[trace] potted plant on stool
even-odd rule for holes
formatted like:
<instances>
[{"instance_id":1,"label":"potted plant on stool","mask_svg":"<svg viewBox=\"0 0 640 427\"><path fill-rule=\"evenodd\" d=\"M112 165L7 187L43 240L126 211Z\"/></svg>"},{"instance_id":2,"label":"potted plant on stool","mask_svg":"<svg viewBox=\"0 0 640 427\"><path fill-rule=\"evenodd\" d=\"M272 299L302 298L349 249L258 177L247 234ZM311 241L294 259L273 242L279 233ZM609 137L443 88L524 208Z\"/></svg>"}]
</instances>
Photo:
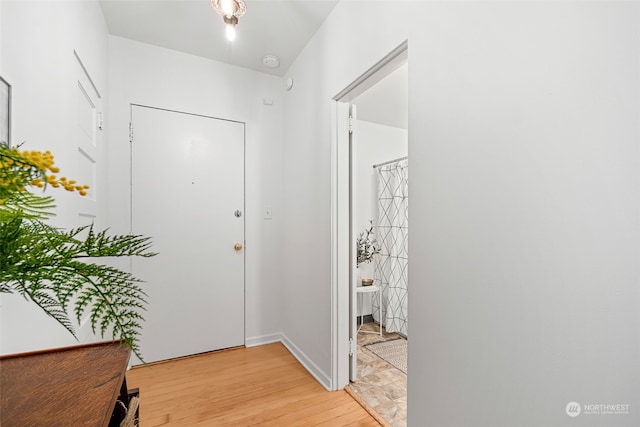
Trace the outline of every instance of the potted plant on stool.
<instances>
[{"instance_id":1,"label":"potted plant on stool","mask_svg":"<svg viewBox=\"0 0 640 427\"><path fill-rule=\"evenodd\" d=\"M360 264L370 264L376 254L380 253L380 249L375 238L371 237L374 233L373 229L372 220L370 220L370 227L363 232L360 233L356 241L357 249L357 268L360 268ZM362 286L369 286L373 284L373 274L369 269L362 274L361 282Z\"/></svg>"}]
</instances>

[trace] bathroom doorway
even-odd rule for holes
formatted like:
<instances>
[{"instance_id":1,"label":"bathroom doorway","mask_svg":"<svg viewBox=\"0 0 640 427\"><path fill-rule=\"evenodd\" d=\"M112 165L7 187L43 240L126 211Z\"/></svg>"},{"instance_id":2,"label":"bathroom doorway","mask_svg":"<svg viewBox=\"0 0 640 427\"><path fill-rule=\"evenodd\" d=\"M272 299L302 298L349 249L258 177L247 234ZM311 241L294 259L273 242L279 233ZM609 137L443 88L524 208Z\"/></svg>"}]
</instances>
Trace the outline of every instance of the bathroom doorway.
<instances>
[{"instance_id":1,"label":"bathroom doorway","mask_svg":"<svg viewBox=\"0 0 640 427\"><path fill-rule=\"evenodd\" d=\"M352 101L356 112L352 126L351 171L352 240L357 241L356 271L351 271L356 283L356 302L357 325L356 340L357 348L356 369L352 374L349 389L392 426L406 426L408 311L408 202L408 174L409 168L408 151L408 65L406 63Z\"/></svg>"},{"instance_id":2,"label":"bathroom doorway","mask_svg":"<svg viewBox=\"0 0 640 427\"><path fill-rule=\"evenodd\" d=\"M407 43L403 44L336 96L337 132L334 169L336 173L335 192L337 209L334 225L335 259L334 270L336 281L337 313L344 314L348 310L349 326L337 320L336 345L338 356L334 369L338 379L338 388L342 385L359 400L379 414L383 421L395 426L406 426L406 355L408 331L408 151L408 66ZM346 328L349 332L348 356L341 346ZM343 131L349 128L348 137ZM344 382L346 370L348 381ZM350 304L344 304L345 297Z\"/></svg>"}]
</instances>

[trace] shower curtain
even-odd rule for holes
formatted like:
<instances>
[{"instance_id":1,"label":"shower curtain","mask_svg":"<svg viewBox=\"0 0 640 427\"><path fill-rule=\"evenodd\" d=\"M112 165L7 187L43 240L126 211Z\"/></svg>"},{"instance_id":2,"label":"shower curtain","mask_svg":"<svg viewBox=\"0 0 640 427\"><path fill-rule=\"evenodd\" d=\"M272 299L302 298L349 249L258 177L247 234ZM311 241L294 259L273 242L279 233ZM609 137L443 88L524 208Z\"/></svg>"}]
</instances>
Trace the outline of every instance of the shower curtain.
<instances>
[{"instance_id":1,"label":"shower curtain","mask_svg":"<svg viewBox=\"0 0 640 427\"><path fill-rule=\"evenodd\" d=\"M378 167L377 171L378 181L378 210L375 236L380 246L380 253L377 260L374 276L374 284L382 286L382 307L378 306L377 298L373 298L373 318L383 324L388 332L398 332L408 337L408 160L405 159Z\"/></svg>"}]
</instances>

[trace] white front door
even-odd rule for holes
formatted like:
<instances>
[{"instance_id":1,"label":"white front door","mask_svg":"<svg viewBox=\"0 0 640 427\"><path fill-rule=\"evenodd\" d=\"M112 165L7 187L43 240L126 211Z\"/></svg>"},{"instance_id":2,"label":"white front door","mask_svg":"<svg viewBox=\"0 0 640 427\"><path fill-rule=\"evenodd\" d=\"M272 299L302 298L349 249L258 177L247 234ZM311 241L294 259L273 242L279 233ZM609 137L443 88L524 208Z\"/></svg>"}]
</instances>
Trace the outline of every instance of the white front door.
<instances>
[{"instance_id":1,"label":"white front door","mask_svg":"<svg viewBox=\"0 0 640 427\"><path fill-rule=\"evenodd\" d=\"M144 287L148 294L148 311L144 312L141 353L147 363L244 344L244 123L191 114L132 105L132 232L153 237L153 251L160 253L156 257L132 260L132 271L135 276L147 282Z\"/></svg>"}]
</instances>

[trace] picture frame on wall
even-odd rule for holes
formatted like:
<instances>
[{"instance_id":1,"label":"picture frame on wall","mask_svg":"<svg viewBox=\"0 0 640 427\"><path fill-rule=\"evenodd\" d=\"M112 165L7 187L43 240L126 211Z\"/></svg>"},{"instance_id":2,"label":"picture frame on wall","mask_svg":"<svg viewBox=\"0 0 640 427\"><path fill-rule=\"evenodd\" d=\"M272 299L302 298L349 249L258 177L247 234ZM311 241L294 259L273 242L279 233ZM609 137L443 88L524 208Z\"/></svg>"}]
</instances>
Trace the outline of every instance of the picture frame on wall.
<instances>
[{"instance_id":1,"label":"picture frame on wall","mask_svg":"<svg viewBox=\"0 0 640 427\"><path fill-rule=\"evenodd\" d=\"M10 146L11 129L11 86L5 79L0 76L0 143Z\"/></svg>"}]
</instances>

